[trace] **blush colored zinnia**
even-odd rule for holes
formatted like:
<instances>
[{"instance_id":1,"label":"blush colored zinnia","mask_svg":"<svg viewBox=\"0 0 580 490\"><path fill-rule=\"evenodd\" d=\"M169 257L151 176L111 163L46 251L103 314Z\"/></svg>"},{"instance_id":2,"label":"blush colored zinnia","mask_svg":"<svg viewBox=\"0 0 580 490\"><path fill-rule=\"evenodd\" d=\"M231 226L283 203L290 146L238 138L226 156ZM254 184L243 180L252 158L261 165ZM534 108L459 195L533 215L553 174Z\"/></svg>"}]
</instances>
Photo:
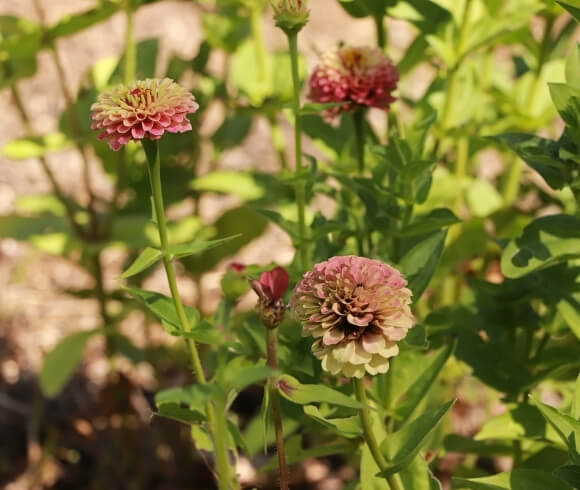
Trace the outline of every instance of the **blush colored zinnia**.
<instances>
[{"instance_id":1,"label":"blush colored zinnia","mask_svg":"<svg viewBox=\"0 0 580 490\"><path fill-rule=\"evenodd\" d=\"M291 303L292 310L303 326L303 335L317 338L312 347L313 354L322 361L323 369L333 374L342 374L347 377L362 378L366 372L372 375L388 372L390 358L399 353L397 342L404 338L415 322L410 309L412 293L407 287L407 281L397 269L376 260L355 256L338 256L316 265L312 271L306 273L296 287Z\"/></svg>"},{"instance_id":2,"label":"blush colored zinnia","mask_svg":"<svg viewBox=\"0 0 580 490\"><path fill-rule=\"evenodd\" d=\"M119 85L107 92L100 94L97 100L91 107L92 129L101 130L99 139L105 139L113 150L118 150L131 140L138 141L145 139L158 140L167 132L172 133L179 133L191 130L192 126L186 115L196 112L199 107L192 94L169 78L163 79L149 79L136 81L128 85Z\"/></svg>"},{"instance_id":3,"label":"blush colored zinnia","mask_svg":"<svg viewBox=\"0 0 580 490\"><path fill-rule=\"evenodd\" d=\"M309 97L315 102L322 103L344 103L325 112L325 116L329 119L344 111L352 111L359 107L372 107L387 111L395 98L392 94L396 88L399 77L397 69L381 49L368 47L353 47L344 45L333 49L323 54L321 62L315 69L311 77Z\"/></svg>"}]
</instances>

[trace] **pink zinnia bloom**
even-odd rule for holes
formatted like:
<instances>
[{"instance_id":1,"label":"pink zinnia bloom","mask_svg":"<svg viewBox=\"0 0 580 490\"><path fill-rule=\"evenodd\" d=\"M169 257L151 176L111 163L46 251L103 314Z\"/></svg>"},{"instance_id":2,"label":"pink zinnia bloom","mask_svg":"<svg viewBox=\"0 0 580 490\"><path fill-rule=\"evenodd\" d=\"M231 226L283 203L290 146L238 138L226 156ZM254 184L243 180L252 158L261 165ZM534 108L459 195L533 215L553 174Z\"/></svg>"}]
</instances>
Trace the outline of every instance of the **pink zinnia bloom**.
<instances>
[{"instance_id":1,"label":"pink zinnia bloom","mask_svg":"<svg viewBox=\"0 0 580 490\"><path fill-rule=\"evenodd\" d=\"M379 261L357 256L338 256L316 265L312 271L306 273L296 288L291 301L291 308L303 326L303 335L310 335L317 339L312 346L313 355L322 360L322 368L330 373L360 378L367 372L372 375L388 372L390 358L399 354L397 342L404 338L415 322L410 309L412 293L406 286L407 282L398 270Z\"/></svg>"},{"instance_id":2,"label":"pink zinnia bloom","mask_svg":"<svg viewBox=\"0 0 580 490\"><path fill-rule=\"evenodd\" d=\"M172 133L181 133L192 129L191 122L186 118L188 114L196 112L199 107L193 95L170 79L149 79L136 81L128 85L118 85L110 91L100 94L97 100L91 107L93 124L91 129L100 130L99 140L106 139L110 147L114 150L118 150L131 140L138 141L145 139L157 140L161 138L166 131Z\"/></svg>"},{"instance_id":3,"label":"pink zinnia bloom","mask_svg":"<svg viewBox=\"0 0 580 490\"><path fill-rule=\"evenodd\" d=\"M320 64L315 69L310 80L310 99L319 103L337 103L344 102L344 104L326 111L325 115L329 119L344 111L353 111L359 106L378 108L387 112L394 99L392 92L396 89L399 78L398 70L380 48L340 46L325 53Z\"/></svg>"}]
</instances>

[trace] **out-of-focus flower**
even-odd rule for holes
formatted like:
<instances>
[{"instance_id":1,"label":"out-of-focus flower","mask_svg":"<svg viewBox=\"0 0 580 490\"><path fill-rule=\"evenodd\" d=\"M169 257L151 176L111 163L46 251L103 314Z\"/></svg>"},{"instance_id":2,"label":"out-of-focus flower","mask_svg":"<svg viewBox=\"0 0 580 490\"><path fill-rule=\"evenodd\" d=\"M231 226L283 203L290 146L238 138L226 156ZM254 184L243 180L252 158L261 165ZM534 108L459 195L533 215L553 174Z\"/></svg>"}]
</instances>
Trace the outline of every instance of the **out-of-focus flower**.
<instances>
[{"instance_id":1,"label":"out-of-focus flower","mask_svg":"<svg viewBox=\"0 0 580 490\"><path fill-rule=\"evenodd\" d=\"M363 47L340 46L324 53L321 62L315 69L310 80L310 87L309 98L315 102L322 103L344 103L339 106L328 109L325 113L326 118L330 119L342 112L355 110L359 107L373 107L388 111L391 104L395 99L392 94L396 88L399 77L398 71L387 56L379 48Z\"/></svg>"},{"instance_id":2,"label":"out-of-focus flower","mask_svg":"<svg viewBox=\"0 0 580 490\"><path fill-rule=\"evenodd\" d=\"M375 260L356 256L338 256L316 265L312 271L306 273L296 288L291 301L291 308L303 326L303 336L311 335L317 339L312 346L313 355L322 360L322 368L330 373L360 378L367 372L372 375L386 372L389 367L389 359L399 353L397 342L404 338L415 322L410 309L412 293L406 286L407 282L397 269Z\"/></svg>"},{"instance_id":3,"label":"out-of-focus flower","mask_svg":"<svg viewBox=\"0 0 580 490\"><path fill-rule=\"evenodd\" d=\"M225 297L230 300L236 301L250 289L247 278L244 272L246 268L244 264L237 262L231 262L221 280L221 287Z\"/></svg>"},{"instance_id":4,"label":"out-of-focus flower","mask_svg":"<svg viewBox=\"0 0 580 490\"><path fill-rule=\"evenodd\" d=\"M179 133L193 129L186 115L196 112L199 107L192 94L170 79L149 79L136 81L128 85L119 85L107 92L100 94L97 100L91 107L92 129L101 130L99 139L106 139L110 147L114 150L118 150L131 140L138 141L145 139L157 140L161 138L165 132Z\"/></svg>"},{"instance_id":5,"label":"out-of-focus flower","mask_svg":"<svg viewBox=\"0 0 580 490\"><path fill-rule=\"evenodd\" d=\"M273 8L276 25L287 33L297 33L308 23L309 15L309 11L307 7L307 0L271 0L271 4Z\"/></svg>"},{"instance_id":6,"label":"out-of-focus flower","mask_svg":"<svg viewBox=\"0 0 580 490\"><path fill-rule=\"evenodd\" d=\"M284 317L285 305L282 297L288 288L289 284L289 276L287 271L281 267L277 267L270 271L263 272L258 279L251 282L252 287L258 296L258 310L264 324L269 328L276 328L282 321Z\"/></svg>"}]
</instances>

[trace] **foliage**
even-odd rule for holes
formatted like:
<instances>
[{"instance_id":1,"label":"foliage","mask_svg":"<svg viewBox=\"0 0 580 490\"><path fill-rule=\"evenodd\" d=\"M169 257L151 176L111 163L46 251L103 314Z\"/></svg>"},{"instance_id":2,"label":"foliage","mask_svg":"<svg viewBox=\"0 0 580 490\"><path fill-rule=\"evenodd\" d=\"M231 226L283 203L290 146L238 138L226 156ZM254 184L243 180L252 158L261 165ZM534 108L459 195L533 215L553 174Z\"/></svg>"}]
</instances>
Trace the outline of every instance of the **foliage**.
<instances>
[{"instance_id":1,"label":"foliage","mask_svg":"<svg viewBox=\"0 0 580 490\"><path fill-rule=\"evenodd\" d=\"M452 452L465 456L454 470L453 488L533 490L580 488L580 377L580 67L580 46L573 42L580 10L578 2L452 0L336 0L349 16L368 19L376 25L378 46L390 53L385 32L388 18L405 21L415 38L397 60L400 96L388 114L359 120L347 112L331 126L322 116L332 105L305 103L291 111L293 60L302 85L308 76L305 60L283 51L273 53L263 39L264 3L257 0L207 0L197 5L204 37L195 58L172 57L163 75L189 82L201 109L192 119L194 132L165 136L160 145L164 197L167 207L186 203L194 215L168 222L168 247L158 233L159 217L152 209L145 151L135 143L114 154L89 130L89 109L97 94L124 80L154 76L160 72L158 38L135 43L129 34L123 56L96 62L78 93L70 95L57 133L34 134L30 123L34 116L20 94L22 81L35 75L38 56L45 51L58 54L58 41L106 20L122 9L128 20L147 2L103 0L94 8L49 25L9 16L0 17L0 88L9 91L28 133L4 146L3 154L14 161L37 158L53 190L49 194L22 197L14 214L0 216L0 233L77 264L93 276L95 287L89 294L100 306L99 326L64 337L46 357L39 381L45 397L56 397L75 373L90 339L105 337L108 357L125 356L138 363L140 351L117 330L130 312L140 309L149 323L158 323L172 336L182 339L188 354L198 343L206 382L160 389L155 398L155 415L188 425L197 449L219 452L219 416L223 412L226 451L233 459L243 454L251 458L274 445L276 402L283 425L288 464L332 455L361 469L352 489L409 488L431 490L440 488L439 462ZM306 264L298 257L287 265L294 285L309 267L332 256L353 254L375 258L399 268L408 280L416 321L388 373L375 376L362 401L349 385L321 370L295 320L288 314L279 329L277 365L270 363L268 338L258 314L236 308L236 298L224 297L216 311L205 311L203 303L183 307L187 329L176 299L144 288L159 265L180 261L183 273L200 288L205 275L219 269L272 228L277 226L308 259ZM75 151L86 166L88 153L95 154L113 189L112 197L102 197L88 177L84 182L88 203L77 202L59 186L54 161L64 150ZM258 120L269 125L280 170L269 173L256 168L230 169L221 165L227 152L246 144ZM454 433L449 420L458 416L473 383L482 388L485 404L501 403L503 413L489 416L472 437ZM316 150L295 171L289 170L282 127L298 127ZM103 284L102 255L113 248L124 252L125 268L118 290L107 290ZM264 386L262 407L241 424L235 403L255 385ZM201 220L204 197L232 195L236 204L219 212L211 224ZM386 468L379 468L359 412L367 410ZM211 135L198 129L213 104L223 107L224 116ZM514 468L508 472L483 472L479 463L511 456ZM420 97L410 88L425 66L434 73ZM482 170L493 157L501 160L502 172L489 179ZM558 394L563 401L557 408L541 402L545 393ZM208 61L219 52L227 69L217 72ZM243 278L255 279L267 264L246 269ZM211 170L201 172L204 151L211 153ZM324 213L314 210L320 196L330 203ZM305 199L306 234L302 228L299 202ZM279 464L274 456L260 469L271 472ZM544 26L539 36L532 33L532 23ZM560 133L554 123L561 118L564 126ZM71 92L62 77L62 91Z\"/></svg>"}]
</instances>

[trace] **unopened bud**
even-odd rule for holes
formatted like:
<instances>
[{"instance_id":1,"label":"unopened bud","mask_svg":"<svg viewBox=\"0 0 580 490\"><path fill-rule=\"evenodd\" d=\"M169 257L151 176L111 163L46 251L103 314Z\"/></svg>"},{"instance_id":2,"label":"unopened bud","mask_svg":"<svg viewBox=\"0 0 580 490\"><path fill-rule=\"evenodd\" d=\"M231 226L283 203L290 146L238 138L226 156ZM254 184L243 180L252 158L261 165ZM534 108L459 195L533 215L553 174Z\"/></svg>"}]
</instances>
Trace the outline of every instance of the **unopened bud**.
<instances>
[{"instance_id":1,"label":"unopened bud","mask_svg":"<svg viewBox=\"0 0 580 490\"><path fill-rule=\"evenodd\" d=\"M274 18L277 26L283 30L288 34L294 34L298 32L308 23L309 17L309 11L307 7L307 0L270 0L274 11Z\"/></svg>"}]
</instances>

